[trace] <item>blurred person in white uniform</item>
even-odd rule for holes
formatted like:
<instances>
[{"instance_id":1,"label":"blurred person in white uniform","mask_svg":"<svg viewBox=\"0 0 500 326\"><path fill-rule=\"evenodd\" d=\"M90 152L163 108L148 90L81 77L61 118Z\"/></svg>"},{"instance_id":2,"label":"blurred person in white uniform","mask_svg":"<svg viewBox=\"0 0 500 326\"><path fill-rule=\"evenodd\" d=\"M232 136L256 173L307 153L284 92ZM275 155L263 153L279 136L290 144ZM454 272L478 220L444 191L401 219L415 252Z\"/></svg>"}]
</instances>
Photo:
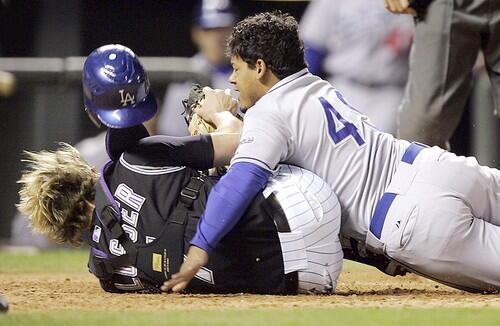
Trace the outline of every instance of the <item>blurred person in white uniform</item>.
<instances>
[{"instance_id":1,"label":"blurred person in white uniform","mask_svg":"<svg viewBox=\"0 0 500 326\"><path fill-rule=\"evenodd\" d=\"M313 74L326 76L333 86L341 91L355 109L368 116L373 124L380 130L396 135L398 108L401 102L408 73L408 60L414 27L411 16L406 15L402 16L392 15L384 9L383 3L377 1L355 0L346 1L336 0L313 0L308 6L300 23L300 32L305 44L308 68Z\"/></svg>"}]
</instances>

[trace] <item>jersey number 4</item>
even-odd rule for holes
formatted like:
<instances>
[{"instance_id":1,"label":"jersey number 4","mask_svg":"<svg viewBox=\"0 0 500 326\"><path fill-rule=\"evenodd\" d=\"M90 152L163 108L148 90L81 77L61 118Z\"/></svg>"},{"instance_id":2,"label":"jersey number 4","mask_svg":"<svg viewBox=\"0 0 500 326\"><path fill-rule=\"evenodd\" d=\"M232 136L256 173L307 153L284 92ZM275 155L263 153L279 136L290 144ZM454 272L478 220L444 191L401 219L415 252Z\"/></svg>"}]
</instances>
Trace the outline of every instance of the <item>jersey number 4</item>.
<instances>
[{"instance_id":1,"label":"jersey number 4","mask_svg":"<svg viewBox=\"0 0 500 326\"><path fill-rule=\"evenodd\" d=\"M334 108L330 102L324 98L320 96L319 100L325 112L328 124L328 128L329 134L334 143L337 144L349 137L353 138L360 147L366 143L359 133L355 125L348 121ZM340 93L336 92L339 99L345 104L350 107L345 101ZM339 121L344 127L337 129L335 119Z\"/></svg>"}]
</instances>

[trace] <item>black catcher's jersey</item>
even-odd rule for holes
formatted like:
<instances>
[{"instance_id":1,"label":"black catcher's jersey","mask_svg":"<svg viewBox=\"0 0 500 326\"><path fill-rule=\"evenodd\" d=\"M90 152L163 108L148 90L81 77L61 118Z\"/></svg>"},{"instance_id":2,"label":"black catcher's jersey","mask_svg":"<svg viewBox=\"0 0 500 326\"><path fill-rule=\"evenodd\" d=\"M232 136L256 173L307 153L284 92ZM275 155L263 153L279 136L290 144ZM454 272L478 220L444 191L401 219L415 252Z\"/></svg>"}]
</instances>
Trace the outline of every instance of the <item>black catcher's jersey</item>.
<instances>
[{"instance_id":1,"label":"black catcher's jersey","mask_svg":"<svg viewBox=\"0 0 500 326\"><path fill-rule=\"evenodd\" d=\"M141 140L140 144L126 151L106 167L103 172L105 183L102 188L98 187L97 191L104 191L113 200L121 218L120 224L123 230L138 249L135 265L115 269L110 279L100 277L103 288L110 292L143 291L157 291L164 281L178 270L182 257L173 257L172 237L167 235L174 216L179 217L178 205L182 191L193 179L201 175L197 169L205 169L212 166L213 158L205 148L212 147L210 136L190 138L181 142L179 138L155 136ZM220 243L211 255L208 263L196 276L186 290L190 293L233 293L238 292L282 294L296 292L297 283L293 276L284 274L282 252L275 223L268 201L259 193L238 224ZM125 253L125 249L106 227L99 215L100 208L96 207L90 233L91 255L88 268L98 276L92 262L92 257L107 258L119 257ZM199 218L203 212L210 189L217 180L213 177L201 176L204 180L195 199L188 210L182 213L185 222L182 235L175 244L180 250L178 256L188 251L189 242L194 235ZM181 161L195 168L179 166Z\"/></svg>"}]
</instances>

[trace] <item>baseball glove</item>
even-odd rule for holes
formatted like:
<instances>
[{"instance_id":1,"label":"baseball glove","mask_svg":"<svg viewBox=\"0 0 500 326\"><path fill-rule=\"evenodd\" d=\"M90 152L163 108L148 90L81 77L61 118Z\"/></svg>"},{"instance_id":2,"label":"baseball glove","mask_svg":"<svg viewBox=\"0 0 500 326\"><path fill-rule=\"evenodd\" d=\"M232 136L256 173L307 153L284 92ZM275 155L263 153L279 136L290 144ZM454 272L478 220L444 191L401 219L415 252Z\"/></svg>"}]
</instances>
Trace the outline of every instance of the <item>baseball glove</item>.
<instances>
[{"instance_id":1,"label":"baseball glove","mask_svg":"<svg viewBox=\"0 0 500 326\"><path fill-rule=\"evenodd\" d=\"M202 88L199 84L193 83L187 98L182 101L183 105L185 109L182 114L185 120L188 125L188 129L191 135L205 134L210 133L215 131L215 126L207 122L198 116L193 110L197 106L199 105L200 101L204 99L203 86Z\"/></svg>"},{"instance_id":2,"label":"baseball glove","mask_svg":"<svg viewBox=\"0 0 500 326\"><path fill-rule=\"evenodd\" d=\"M195 113L194 114L193 109L197 107L204 98L204 94L203 89L199 84L193 83L189 92L188 97L182 101L183 105L185 109L182 114L185 120L188 125L188 129L191 135L207 134L215 131L216 130L215 126L207 122ZM216 167L206 171L207 174L213 176L221 176L225 174L227 170L227 167Z\"/></svg>"}]
</instances>

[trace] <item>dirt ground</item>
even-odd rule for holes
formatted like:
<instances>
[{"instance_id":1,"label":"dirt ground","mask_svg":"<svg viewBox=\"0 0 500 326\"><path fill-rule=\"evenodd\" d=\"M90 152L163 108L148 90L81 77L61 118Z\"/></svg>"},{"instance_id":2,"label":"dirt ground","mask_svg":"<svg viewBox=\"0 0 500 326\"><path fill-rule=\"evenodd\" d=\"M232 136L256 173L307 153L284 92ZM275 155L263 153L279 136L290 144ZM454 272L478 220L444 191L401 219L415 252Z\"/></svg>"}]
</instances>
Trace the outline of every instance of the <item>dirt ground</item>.
<instances>
[{"instance_id":1,"label":"dirt ground","mask_svg":"<svg viewBox=\"0 0 500 326\"><path fill-rule=\"evenodd\" d=\"M174 309L190 310L197 309L275 309L300 308L367 307L408 307L423 308L452 307L489 307L500 308L500 295L490 295L472 294L452 289L414 275L392 278L373 269L357 268L358 269L344 271L339 281L336 295L311 296L307 295L292 296L234 295L169 295L108 294L101 290L96 279L92 275L84 273L78 274L42 274L23 273L11 274L0 274L0 291L9 299L11 312L23 312L61 310L82 310L121 311L125 310L144 311L152 311Z\"/></svg>"}]
</instances>

